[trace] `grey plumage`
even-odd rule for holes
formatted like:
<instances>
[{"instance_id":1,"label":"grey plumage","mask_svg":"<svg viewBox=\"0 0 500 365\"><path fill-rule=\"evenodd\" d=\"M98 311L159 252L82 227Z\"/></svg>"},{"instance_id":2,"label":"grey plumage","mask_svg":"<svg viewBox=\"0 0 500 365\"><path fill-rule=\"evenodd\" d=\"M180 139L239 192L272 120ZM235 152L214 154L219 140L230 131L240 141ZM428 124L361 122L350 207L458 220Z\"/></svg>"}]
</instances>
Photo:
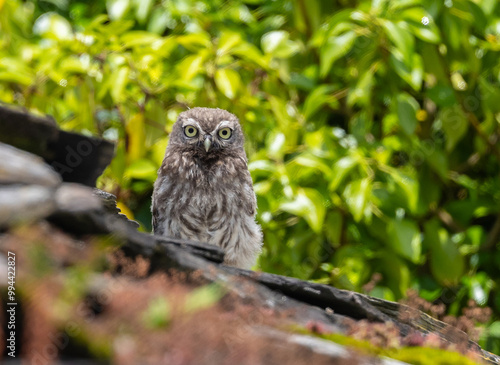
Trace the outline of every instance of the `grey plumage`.
<instances>
[{"instance_id":1,"label":"grey plumage","mask_svg":"<svg viewBox=\"0 0 500 365\"><path fill-rule=\"evenodd\" d=\"M153 228L154 234L207 242L223 248L226 254L225 264L249 269L254 263L262 247L262 235L260 227L255 221L256 207L256 199L247 165L247 158L243 147L244 139L242 129L236 116L222 109L194 108L180 114L173 127L166 153L155 184L152 201Z\"/></svg>"}]
</instances>

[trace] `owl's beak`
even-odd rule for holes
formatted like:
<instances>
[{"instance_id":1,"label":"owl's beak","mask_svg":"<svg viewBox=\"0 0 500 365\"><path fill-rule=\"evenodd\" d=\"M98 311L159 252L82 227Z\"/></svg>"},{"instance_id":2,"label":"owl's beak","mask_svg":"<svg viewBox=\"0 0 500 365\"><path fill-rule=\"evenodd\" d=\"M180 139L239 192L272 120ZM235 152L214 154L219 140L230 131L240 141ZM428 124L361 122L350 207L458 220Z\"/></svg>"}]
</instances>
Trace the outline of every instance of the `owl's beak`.
<instances>
[{"instance_id":1,"label":"owl's beak","mask_svg":"<svg viewBox=\"0 0 500 365\"><path fill-rule=\"evenodd\" d=\"M206 152L208 152L210 148L212 143L211 137L212 136L208 135L206 137L205 135L204 145Z\"/></svg>"}]
</instances>

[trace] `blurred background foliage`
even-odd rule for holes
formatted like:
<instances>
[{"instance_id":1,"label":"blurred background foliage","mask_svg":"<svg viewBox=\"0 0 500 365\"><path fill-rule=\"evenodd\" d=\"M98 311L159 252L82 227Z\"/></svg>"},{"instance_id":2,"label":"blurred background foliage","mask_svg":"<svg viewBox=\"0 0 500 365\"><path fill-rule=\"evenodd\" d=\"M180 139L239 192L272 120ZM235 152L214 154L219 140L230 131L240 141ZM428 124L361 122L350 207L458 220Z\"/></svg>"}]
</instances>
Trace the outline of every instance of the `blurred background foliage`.
<instances>
[{"instance_id":1,"label":"blurred background foliage","mask_svg":"<svg viewBox=\"0 0 500 365\"><path fill-rule=\"evenodd\" d=\"M239 116L247 137L247 153L258 199L258 219L264 230L266 244L258 266L262 270L321 282L391 300L400 300L411 287L427 300L445 303L450 314L458 314L470 298L496 313L481 345L499 354L500 348L500 279L500 27L500 5L494 0L372 0L231 0L123 0L89 1L53 0L38 1L0 0L0 101L54 116L62 128L104 137L117 143L115 160L100 180L100 187L117 195L123 211L150 231L150 197L157 170L162 161L171 128L179 113L193 106L221 107ZM376 272L379 280L366 285Z\"/></svg>"}]
</instances>

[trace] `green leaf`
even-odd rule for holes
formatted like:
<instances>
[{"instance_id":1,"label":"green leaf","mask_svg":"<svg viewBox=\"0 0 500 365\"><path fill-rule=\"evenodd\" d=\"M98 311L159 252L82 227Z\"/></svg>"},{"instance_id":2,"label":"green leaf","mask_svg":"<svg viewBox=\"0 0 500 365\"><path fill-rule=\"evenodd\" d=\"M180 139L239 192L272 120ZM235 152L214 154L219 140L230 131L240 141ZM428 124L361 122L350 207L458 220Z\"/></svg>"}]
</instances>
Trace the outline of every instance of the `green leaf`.
<instances>
[{"instance_id":1,"label":"green leaf","mask_svg":"<svg viewBox=\"0 0 500 365\"><path fill-rule=\"evenodd\" d=\"M129 47L151 45L154 43L162 40L162 38L155 34L149 32L143 31L127 31L121 38L121 42L122 40L124 47Z\"/></svg>"},{"instance_id":2,"label":"green leaf","mask_svg":"<svg viewBox=\"0 0 500 365\"><path fill-rule=\"evenodd\" d=\"M269 173L273 173L277 172L277 165L268 160L257 160L249 163L248 167L250 172L254 173L261 172Z\"/></svg>"},{"instance_id":3,"label":"green leaf","mask_svg":"<svg viewBox=\"0 0 500 365\"><path fill-rule=\"evenodd\" d=\"M110 19L115 20L119 20L123 18L128 11L130 7L130 0L107 0L106 3L106 8L107 8Z\"/></svg>"},{"instance_id":4,"label":"green leaf","mask_svg":"<svg viewBox=\"0 0 500 365\"><path fill-rule=\"evenodd\" d=\"M134 0L135 9L135 13L136 17L140 24L145 24L147 20L154 2L153 0Z\"/></svg>"},{"instance_id":5,"label":"green leaf","mask_svg":"<svg viewBox=\"0 0 500 365\"><path fill-rule=\"evenodd\" d=\"M347 103L350 107L356 104L366 107L370 105L373 85L374 83L374 74L372 70L368 68L361 76L358 80L355 87L350 90L348 96Z\"/></svg>"},{"instance_id":6,"label":"green leaf","mask_svg":"<svg viewBox=\"0 0 500 365\"><path fill-rule=\"evenodd\" d=\"M160 167L163 161L168 143L168 138L164 137L166 138L161 138L157 140L156 140L151 149L152 157L153 162L157 165L158 169Z\"/></svg>"},{"instance_id":7,"label":"green leaf","mask_svg":"<svg viewBox=\"0 0 500 365\"><path fill-rule=\"evenodd\" d=\"M165 30L168 27L173 25L172 20L169 16L164 10L163 8L154 8L151 14L150 19L147 26L148 31L159 35L163 34Z\"/></svg>"},{"instance_id":8,"label":"green leaf","mask_svg":"<svg viewBox=\"0 0 500 365\"><path fill-rule=\"evenodd\" d=\"M232 50L241 43L242 43L243 39L239 33L230 32L226 32L222 34L222 35L219 39L218 43L217 54L219 56L223 55L227 53L232 53Z\"/></svg>"},{"instance_id":9,"label":"green leaf","mask_svg":"<svg viewBox=\"0 0 500 365\"><path fill-rule=\"evenodd\" d=\"M400 125L404 133L408 135L412 135L416 128L417 124L416 113L419 107L418 103L411 95L404 93L400 93L397 98L397 113Z\"/></svg>"},{"instance_id":10,"label":"green leaf","mask_svg":"<svg viewBox=\"0 0 500 365\"><path fill-rule=\"evenodd\" d=\"M231 99L235 98L241 86L241 81L240 76L235 70L224 68L226 69L218 69L215 74L215 82L218 88L227 98Z\"/></svg>"},{"instance_id":11,"label":"green leaf","mask_svg":"<svg viewBox=\"0 0 500 365\"><path fill-rule=\"evenodd\" d=\"M384 284L390 288L394 296L393 300L397 300L401 298L405 297L410 285L411 274L406 262L399 257L394 253L387 250L379 252L379 259L377 260L378 266L376 269L384 275Z\"/></svg>"},{"instance_id":12,"label":"green leaf","mask_svg":"<svg viewBox=\"0 0 500 365\"><path fill-rule=\"evenodd\" d=\"M247 42L243 42L238 45L232 49L232 54L236 55L240 57L245 60L249 61L260 67L267 70L270 66L270 61L273 57L269 55L264 55L256 46Z\"/></svg>"},{"instance_id":13,"label":"green leaf","mask_svg":"<svg viewBox=\"0 0 500 365\"><path fill-rule=\"evenodd\" d=\"M269 194L273 184L272 183L272 182L268 180L265 180L254 184L253 187L256 195L267 196Z\"/></svg>"},{"instance_id":14,"label":"green leaf","mask_svg":"<svg viewBox=\"0 0 500 365\"><path fill-rule=\"evenodd\" d=\"M403 61L406 65L411 66L412 62L412 57L414 50L414 39L412 35L408 30L404 22L396 23L386 20L381 19L381 23L385 30L387 36L395 46L392 51L392 53L399 52Z\"/></svg>"},{"instance_id":15,"label":"green leaf","mask_svg":"<svg viewBox=\"0 0 500 365\"><path fill-rule=\"evenodd\" d=\"M480 77L480 82L479 82L481 93L481 101L485 108L489 109L492 113L500 113L500 103L497 101L500 100L500 89L497 83L491 83L486 80L485 77Z\"/></svg>"},{"instance_id":16,"label":"green leaf","mask_svg":"<svg viewBox=\"0 0 500 365\"><path fill-rule=\"evenodd\" d=\"M389 59L392 66L396 73L405 81L416 91L420 91L422 87L423 73L423 62L422 57L418 54L411 54L411 63L408 65L402 60L398 58L392 53Z\"/></svg>"},{"instance_id":17,"label":"green leaf","mask_svg":"<svg viewBox=\"0 0 500 365\"><path fill-rule=\"evenodd\" d=\"M320 158L311 154L303 153L298 156L291 161L292 162L300 166L313 169L318 170L328 178L332 175L332 171L331 167Z\"/></svg>"},{"instance_id":18,"label":"green leaf","mask_svg":"<svg viewBox=\"0 0 500 365\"><path fill-rule=\"evenodd\" d=\"M28 74L21 74L17 72L4 71L0 71L0 81L7 82L14 82L25 86L29 86L33 80L32 76Z\"/></svg>"},{"instance_id":19,"label":"green leaf","mask_svg":"<svg viewBox=\"0 0 500 365\"><path fill-rule=\"evenodd\" d=\"M269 32L263 35L261 40L261 44L262 48L265 53L271 54L275 57L282 58L287 58L293 55L298 52L301 48L298 43L289 39L289 33L286 31L280 30L282 31L275 31Z\"/></svg>"},{"instance_id":20,"label":"green leaf","mask_svg":"<svg viewBox=\"0 0 500 365\"><path fill-rule=\"evenodd\" d=\"M431 88L426 91L426 95L436 104L441 107L450 107L456 105L457 103L455 96L454 91L452 87L447 85L438 84Z\"/></svg>"},{"instance_id":21,"label":"green leaf","mask_svg":"<svg viewBox=\"0 0 500 365\"><path fill-rule=\"evenodd\" d=\"M344 288L351 290L360 290L362 284L368 279L371 270L369 264L367 251L358 246L352 245L346 245L337 250L336 251L334 257L334 266L338 268L340 272L334 280L336 283Z\"/></svg>"},{"instance_id":22,"label":"green leaf","mask_svg":"<svg viewBox=\"0 0 500 365\"><path fill-rule=\"evenodd\" d=\"M442 150L436 148L425 154L426 160L429 165L434 172L444 181L448 181L448 160L445 154Z\"/></svg>"},{"instance_id":23,"label":"green leaf","mask_svg":"<svg viewBox=\"0 0 500 365\"><path fill-rule=\"evenodd\" d=\"M466 234L470 242L473 246L478 247L483 243L486 242L486 234L482 226L476 225L478 226L473 226L469 227L466 231Z\"/></svg>"},{"instance_id":24,"label":"green leaf","mask_svg":"<svg viewBox=\"0 0 500 365\"><path fill-rule=\"evenodd\" d=\"M125 144L122 140L116 145L115 155L111 162L110 167L113 177L121 186L123 183L124 174L126 169L126 155Z\"/></svg>"},{"instance_id":25,"label":"green leaf","mask_svg":"<svg viewBox=\"0 0 500 365\"><path fill-rule=\"evenodd\" d=\"M138 113L131 117L128 121L126 127L127 134L128 140L127 152L128 156L130 162L140 159L145 153L145 137L144 120L144 116L142 113Z\"/></svg>"},{"instance_id":26,"label":"green leaf","mask_svg":"<svg viewBox=\"0 0 500 365\"><path fill-rule=\"evenodd\" d=\"M468 123L467 118L463 112L460 106L455 105L455 106L447 108L441 109L437 119L441 124L444 132L446 136L446 151L450 152L454 149L456 145L465 135L468 129Z\"/></svg>"},{"instance_id":27,"label":"green leaf","mask_svg":"<svg viewBox=\"0 0 500 365\"><path fill-rule=\"evenodd\" d=\"M390 169L390 176L396 183L404 192L406 196L406 200L408 201L408 206L411 212L416 212L418 204L419 198L419 186L418 181L411 177L396 169Z\"/></svg>"},{"instance_id":28,"label":"green leaf","mask_svg":"<svg viewBox=\"0 0 500 365\"><path fill-rule=\"evenodd\" d=\"M284 134L278 131L273 131L267 136L266 141L266 146L267 146L266 150L269 157L273 159L280 160L284 157L285 145L286 138Z\"/></svg>"},{"instance_id":29,"label":"green leaf","mask_svg":"<svg viewBox=\"0 0 500 365\"><path fill-rule=\"evenodd\" d=\"M197 55L192 55L185 58L180 62L177 67L181 76L183 80L181 81L191 81L193 77L199 74L205 72L202 66L205 58L203 54L195 54Z\"/></svg>"},{"instance_id":30,"label":"green leaf","mask_svg":"<svg viewBox=\"0 0 500 365\"><path fill-rule=\"evenodd\" d=\"M336 87L332 85L320 85L311 92L306 99L304 103L303 112L304 117L308 120L320 109L323 105L328 104L335 108L339 105L337 100L332 94L336 89Z\"/></svg>"},{"instance_id":31,"label":"green leaf","mask_svg":"<svg viewBox=\"0 0 500 365\"><path fill-rule=\"evenodd\" d=\"M488 336L493 337L500 339L500 321L495 321L497 322L493 322L487 329L487 332Z\"/></svg>"},{"instance_id":32,"label":"green leaf","mask_svg":"<svg viewBox=\"0 0 500 365\"><path fill-rule=\"evenodd\" d=\"M328 211L325 223L325 233L328 240L331 246L338 247L343 243L341 243L343 223L344 219L341 213L337 210L332 211Z\"/></svg>"},{"instance_id":33,"label":"green leaf","mask_svg":"<svg viewBox=\"0 0 500 365\"><path fill-rule=\"evenodd\" d=\"M421 260L421 245L422 245L420 233L417 225L414 221L406 220L391 220L387 227L387 242L390 247L392 247L395 252L414 263L419 263Z\"/></svg>"},{"instance_id":34,"label":"green leaf","mask_svg":"<svg viewBox=\"0 0 500 365\"><path fill-rule=\"evenodd\" d=\"M199 49L207 48L212 45L209 33L203 32L196 32L198 33L187 34L176 37L177 42L189 50L196 52L201 50Z\"/></svg>"},{"instance_id":35,"label":"green leaf","mask_svg":"<svg viewBox=\"0 0 500 365\"><path fill-rule=\"evenodd\" d=\"M435 44L439 43L441 40L439 29L435 23L433 17L422 8L412 7L400 13L400 17L408 23L409 27L416 36L424 41Z\"/></svg>"},{"instance_id":36,"label":"green leaf","mask_svg":"<svg viewBox=\"0 0 500 365\"><path fill-rule=\"evenodd\" d=\"M348 31L343 34L336 36L332 36L327 39L326 44L323 45L320 50L320 73L321 77L325 77L329 72L331 68L333 63L338 59L347 54L351 49L358 35L353 31Z\"/></svg>"},{"instance_id":37,"label":"green leaf","mask_svg":"<svg viewBox=\"0 0 500 365\"><path fill-rule=\"evenodd\" d=\"M33 26L33 33L44 37L49 39L62 40L68 40L73 38L73 31L71 25L68 20L58 14L50 12L48 12L41 15L36 21Z\"/></svg>"},{"instance_id":38,"label":"green leaf","mask_svg":"<svg viewBox=\"0 0 500 365\"><path fill-rule=\"evenodd\" d=\"M472 276L467 276L463 278L463 281L469 290L469 296L481 306L486 305L490 293L495 284L493 280L484 272L479 272Z\"/></svg>"},{"instance_id":39,"label":"green leaf","mask_svg":"<svg viewBox=\"0 0 500 365\"><path fill-rule=\"evenodd\" d=\"M153 162L149 160L144 159L140 159L135 161L130 164L126 170L125 175L128 178L132 178L146 180L153 182L156 180L157 174L157 168Z\"/></svg>"},{"instance_id":40,"label":"green leaf","mask_svg":"<svg viewBox=\"0 0 500 365\"><path fill-rule=\"evenodd\" d=\"M357 180L347 185L345 189L343 194L346 203L353 217L356 222L360 222L364 216L370 216L371 212L369 205L369 200L371 193L372 186L371 185L371 178L365 178L360 180Z\"/></svg>"},{"instance_id":41,"label":"green leaf","mask_svg":"<svg viewBox=\"0 0 500 365\"><path fill-rule=\"evenodd\" d=\"M338 160L333 167L332 178L330 182L329 188L331 191L335 191L348 173L358 164L358 160L351 156L345 156Z\"/></svg>"},{"instance_id":42,"label":"green leaf","mask_svg":"<svg viewBox=\"0 0 500 365\"><path fill-rule=\"evenodd\" d=\"M128 77L130 71L128 67L121 67L116 71L115 71L110 80L111 85L110 90L111 95L115 103L119 103L125 99L125 88L128 81Z\"/></svg>"},{"instance_id":43,"label":"green leaf","mask_svg":"<svg viewBox=\"0 0 500 365\"><path fill-rule=\"evenodd\" d=\"M316 189L303 188L299 188L292 201L281 203L279 207L280 210L296 215L305 219L313 231L317 233L321 232L326 210L325 207L325 199Z\"/></svg>"},{"instance_id":44,"label":"green leaf","mask_svg":"<svg viewBox=\"0 0 500 365\"><path fill-rule=\"evenodd\" d=\"M464 258L460 253L456 244L450 238L445 230L441 228L437 220L432 220L425 223L424 228L425 237L424 244L429 248L431 253L430 260L432 273L435 279L443 285L448 286L457 285L464 273L465 265Z\"/></svg>"}]
</instances>

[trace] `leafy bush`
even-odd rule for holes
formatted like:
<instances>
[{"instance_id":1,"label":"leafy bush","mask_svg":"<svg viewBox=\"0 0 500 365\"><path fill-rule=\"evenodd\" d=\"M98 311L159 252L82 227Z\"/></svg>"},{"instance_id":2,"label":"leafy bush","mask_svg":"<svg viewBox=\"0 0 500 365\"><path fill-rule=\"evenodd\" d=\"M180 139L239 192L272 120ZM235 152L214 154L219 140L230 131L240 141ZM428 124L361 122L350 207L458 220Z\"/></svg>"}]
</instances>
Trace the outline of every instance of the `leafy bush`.
<instances>
[{"instance_id":1,"label":"leafy bush","mask_svg":"<svg viewBox=\"0 0 500 365\"><path fill-rule=\"evenodd\" d=\"M99 184L118 195L122 208L141 222L145 230L150 229L150 193L166 147L169 132L178 114L190 106L224 107L240 117L247 136L247 149L259 207L258 218L265 232L265 248L259 263L261 270L317 280L359 292L376 271L383 277L369 294L397 301L413 286L426 300L441 300L456 315L469 298L500 311L500 218L499 139L500 107L500 7L495 1L447 0L366 1L238 0L230 2L201 0L149 1L126 0L90 1L40 1L0 0L0 100L54 116L63 128L99 135L117 142L116 157Z\"/></svg>"}]
</instances>

